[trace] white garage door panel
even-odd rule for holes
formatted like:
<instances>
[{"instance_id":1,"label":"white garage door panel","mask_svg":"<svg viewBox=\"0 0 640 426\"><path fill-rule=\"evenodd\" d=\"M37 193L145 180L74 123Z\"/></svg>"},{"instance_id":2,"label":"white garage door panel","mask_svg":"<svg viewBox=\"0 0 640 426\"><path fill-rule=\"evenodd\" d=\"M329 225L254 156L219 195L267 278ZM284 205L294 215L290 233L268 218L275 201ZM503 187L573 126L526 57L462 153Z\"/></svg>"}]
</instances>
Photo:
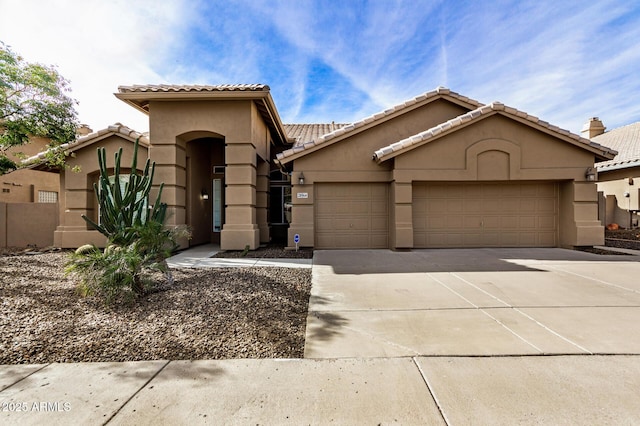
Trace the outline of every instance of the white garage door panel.
<instances>
[{"instance_id":1,"label":"white garage door panel","mask_svg":"<svg viewBox=\"0 0 640 426\"><path fill-rule=\"evenodd\" d=\"M389 242L388 229L389 211L388 184L346 183L317 183L315 187L315 248L388 248Z\"/></svg>"},{"instance_id":2,"label":"white garage door panel","mask_svg":"<svg viewBox=\"0 0 640 426\"><path fill-rule=\"evenodd\" d=\"M416 182L413 186L413 205L414 247L553 247L557 245L558 201L558 185L552 182L533 182L517 183L507 182L485 183L422 183Z\"/></svg>"}]
</instances>

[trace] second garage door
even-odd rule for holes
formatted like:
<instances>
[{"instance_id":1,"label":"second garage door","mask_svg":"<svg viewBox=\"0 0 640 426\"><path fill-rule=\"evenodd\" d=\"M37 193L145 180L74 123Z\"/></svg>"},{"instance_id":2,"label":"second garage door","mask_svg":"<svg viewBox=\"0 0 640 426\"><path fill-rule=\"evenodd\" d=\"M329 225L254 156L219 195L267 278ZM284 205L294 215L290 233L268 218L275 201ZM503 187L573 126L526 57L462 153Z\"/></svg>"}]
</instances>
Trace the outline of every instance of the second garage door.
<instances>
[{"instance_id":1,"label":"second garage door","mask_svg":"<svg viewBox=\"0 0 640 426\"><path fill-rule=\"evenodd\" d=\"M388 248L389 244L388 228L389 214L388 184L379 183L317 183L315 187L315 248Z\"/></svg>"},{"instance_id":2,"label":"second garage door","mask_svg":"<svg viewBox=\"0 0 640 426\"><path fill-rule=\"evenodd\" d=\"M557 245L558 201L558 186L556 182L496 183L413 183L413 209L414 247L419 248L442 247L553 247Z\"/></svg>"}]
</instances>

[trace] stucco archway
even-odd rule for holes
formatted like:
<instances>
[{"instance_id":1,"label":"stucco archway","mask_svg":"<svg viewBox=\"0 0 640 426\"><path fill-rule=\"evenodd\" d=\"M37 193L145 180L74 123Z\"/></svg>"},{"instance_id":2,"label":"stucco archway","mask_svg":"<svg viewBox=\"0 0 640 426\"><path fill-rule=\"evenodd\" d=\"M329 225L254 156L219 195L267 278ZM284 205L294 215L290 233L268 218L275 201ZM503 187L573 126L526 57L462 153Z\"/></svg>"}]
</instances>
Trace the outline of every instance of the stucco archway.
<instances>
[{"instance_id":1,"label":"stucco archway","mask_svg":"<svg viewBox=\"0 0 640 426\"><path fill-rule=\"evenodd\" d=\"M225 141L223 136L216 133L199 131L186 133L178 138L184 147L185 163L185 220L192 233L192 237L189 244L190 246L208 243L220 243L220 233L224 224L225 157Z\"/></svg>"}]
</instances>

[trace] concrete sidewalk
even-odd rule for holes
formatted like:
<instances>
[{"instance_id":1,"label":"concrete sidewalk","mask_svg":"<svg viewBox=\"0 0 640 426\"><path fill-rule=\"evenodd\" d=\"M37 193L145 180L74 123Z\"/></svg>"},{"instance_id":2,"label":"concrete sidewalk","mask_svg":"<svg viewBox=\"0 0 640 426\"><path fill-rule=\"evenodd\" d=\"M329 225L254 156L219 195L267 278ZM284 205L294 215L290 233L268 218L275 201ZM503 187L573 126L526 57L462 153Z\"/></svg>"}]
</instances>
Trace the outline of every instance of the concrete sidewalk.
<instances>
[{"instance_id":1,"label":"concrete sidewalk","mask_svg":"<svg viewBox=\"0 0 640 426\"><path fill-rule=\"evenodd\" d=\"M213 256L220 251L219 246L212 244L206 244L186 250L173 256L166 260L170 268L209 268L232 267L276 267L299 268L311 268L313 263L312 259L294 259L246 258L213 258Z\"/></svg>"},{"instance_id":2,"label":"concrete sidewalk","mask_svg":"<svg viewBox=\"0 0 640 426\"><path fill-rule=\"evenodd\" d=\"M640 416L640 355L625 356L433 357L373 358L326 360L243 360L57 364L0 367L0 423L7 425L36 425L101 424L128 425L223 424L227 425L374 424L432 425L443 424L636 424Z\"/></svg>"},{"instance_id":3,"label":"concrete sidewalk","mask_svg":"<svg viewBox=\"0 0 640 426\"><path fill-rule=\"evenodd\" d=\"M237 258L233 258L211 257L220 251L220 246L213 244L205 244L203 245L194 247L179 253L166 260L170 268L226 268L239 267L274 266L282 268L311 268L313 261L312 259L280 259L258 258L245 257Z\"/></svg>"},{"instance_id":4,"label":"concrete sidewalk","mask_svg":"<svg viewBox=\"0 0 640 426\"><path fill-rule=\"evenodd\" d=\"M248 424L493 424L636 424L640 416L640 329L640 265L638 256L601 256L559 249L420 250L403 253L387 251L315 251L305 355L307 360L248 359L197 361L161 361L0 366L0 424Z\"/></svg>"}]
</instances>

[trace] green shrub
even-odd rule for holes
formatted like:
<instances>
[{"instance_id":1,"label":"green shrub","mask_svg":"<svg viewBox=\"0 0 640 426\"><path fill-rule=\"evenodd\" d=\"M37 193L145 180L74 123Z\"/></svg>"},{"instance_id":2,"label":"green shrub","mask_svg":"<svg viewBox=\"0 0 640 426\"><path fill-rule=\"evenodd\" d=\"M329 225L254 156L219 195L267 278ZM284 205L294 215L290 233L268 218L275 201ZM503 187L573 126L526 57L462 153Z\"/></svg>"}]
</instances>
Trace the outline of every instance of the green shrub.
<instances>
[{"instance_id":1,"label":"green shrub","mask_svg":"<svg viewBox=\"0 0 640 426\"><path fill-rule=\"evenodd\" d=\"M85 220L108 238L107 247L103 251L92 245L85 245L77 249L70 257L66 265L66 272L78 276L80 280L79 289L83 295L97 294L104 297L107 303L112 303L120 300L131 301L147 293L153 286L160 273L171 284L173 279L166 260L178 246L176 242L178 238L190 236L188 230L181 228L167 229L164 225L167 205L160 202L161 186L155 205L148 207L148 198L154 172L155 164L150 164L148 159L143 173L139 174L136 169L138 144L136 140L132 165L128 180L123 189L120 184L120 164L122 148L116 154L114 175L111 180L108 175L104 148L99 148L98 155L101 173L98 184L93 186L100 205L100 223L96 223L83 215Z\"/></svg>"},{"instance_id":2,"label":"green shrub","mask_svg":"<svg viewBox=\"0 0 640 426\"><path fill-rule=\"evenodd\" d=\"M80 278L79 291L83 296L96 295L103 297L108 304L120 301L130 302L149 292L161 276L170 284L174 282L166 261L175 245L175 239L185 233L180 229L168 230L156 222L148 221L144 224L136 227L135 231L139 238L135 241L127 245L110 244L103 250L93 246L83 246L71 254L66 269L67 273L73 273Z\"/></svg>"}]
</instances>

